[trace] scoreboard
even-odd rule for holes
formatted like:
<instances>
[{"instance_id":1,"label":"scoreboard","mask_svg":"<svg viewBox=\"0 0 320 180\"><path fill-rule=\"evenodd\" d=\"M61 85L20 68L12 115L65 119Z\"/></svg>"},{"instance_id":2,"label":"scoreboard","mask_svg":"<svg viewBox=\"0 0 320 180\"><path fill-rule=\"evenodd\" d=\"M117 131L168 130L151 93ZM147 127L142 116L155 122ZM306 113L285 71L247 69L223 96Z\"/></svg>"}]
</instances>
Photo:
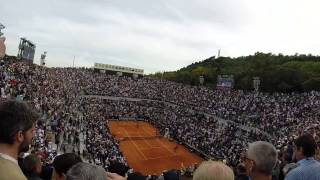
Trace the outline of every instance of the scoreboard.
<instances>
[{"instance_id":1,"label":"scoreboard","mask_svg":"<svg viewBox=\"0 0 320 180\"><path fill-rule=\"evenodd\" d=\"M31 62L33 63L35 53L36 45L30 41L25 38L21 38L20 40L19 49L17 57L20 59L26 60Z\"/></svg>"},{"instance_id":2,"label":"scoreboard","mask_svg":"<svg viewBox=\"0 0 320 180\"><path fill-rule=\"evenodd\" d=\"M224 89L229 90L233 88L234 84L234 80L233 75L219 75L217 79L217 84L216 88L219 89Z\"/></svg>"}]
</instances>

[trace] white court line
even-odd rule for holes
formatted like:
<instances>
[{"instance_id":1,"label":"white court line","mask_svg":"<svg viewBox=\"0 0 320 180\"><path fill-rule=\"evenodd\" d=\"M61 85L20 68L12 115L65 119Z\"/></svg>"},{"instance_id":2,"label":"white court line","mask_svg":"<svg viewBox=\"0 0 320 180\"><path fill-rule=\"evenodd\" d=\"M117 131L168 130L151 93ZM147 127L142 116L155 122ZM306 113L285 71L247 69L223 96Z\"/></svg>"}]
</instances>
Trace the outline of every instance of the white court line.
<instances>
[{"instance_id":1,"label":"white court line","mask_svg":"<svg viewBox=\"0 0 320 180\"><path fill-rule=\"evenodd\" d=\"M148 148L152 148L152 144L151 146L145 139L143 139L145 143L150 147ZM147 131L146 132L144 128L141 129L147 134L151 136L153 135L150 135ZM140 134L140 133L139 132L139 134Z\"/></svg>"},{"instance_id":2,"label":"white court line","mask_svg":"<svg viewBox=\"0 0 320 180\"><path fill-rule=\"evenodd\" d=\"M168 156L161 156L152 158L148 158L147 160L151 160L158 159L169 158L177 156L175 155L172 155Z\"/></svg>"},{"instance_id":3,"label":"white court line","mask_svg":"<svg viewBox=\"0 0 320 180\"><path fill-rule=\"evenodd\" d=\"M153 136L151 132L151 134L147 131L144 129L142 129L146 132L145 133L151 136ZM152 149L153 145L151 145L147 142ZM154 128L154 127L153 126L153 128ZM155 135L156 135L156 134L155 133ZM157 139L158 139L158 138L157 137Z\"/></svg>"},{"instance_id":4,"label":"white court line","mask_svg":"<svg viewBox=\"0 0 320 180\"><path fill-rule=\"evenodd\" d=\"M172 151L166 146L158 139L156 140L160 142L159 143L167 149L170 153L175 154L177 154Z\"/></svg>"},{"instance_id":5,"label":"white court line","mask_svg":"<svg viewBox=\"0 0 320 180\"><path fill-rule=\"evenodd\" d=\"M163 148L159 146L156 147L144 148L140 148L141 150L145 150L156 149Z\"/></svg>"},{"instance_id":6,"label":"white court line","mask_svg":"<svg viewBox=\"0 0 320 180\"><path fill-rule=\"evenodd\" d=\"M130 141L136 148L139 153L143 156L144 160L147 160L146 156L144 154L134 142L135 141L130 140ZM129 138L128 133L124 128L124 131Z\"/></svg>"},{"instance_id":7,"label":"white court line","mask_svg":"<svg viewBox=\"0 0 320 180\"><path fill-rule=\"evenodd\" d=\"M141 139L150 147L150 145L144 138L146 138L142 135L141 135L140 131L138 133L140 134L138 135L144 139ZM145 131L143 127L141 126L144 124L139 124L139 130L140 130L144 131L145 133Z\"/></svg>"},{"instance_id":8,"label":"white court line","mask_svg":"<svg viewBox=\"0 0 320 180\"><path fill-rule=\"evenodd\" d=\"M156 138L156 140L160 142L160 144L166 148L169 152L175 155L175 154L177 154L172 151L159 140L159 138ZM145 133L150 134L148 132ZM152 134L151 133L151 135L152 135Z\"/></svg>"}]
</instances>

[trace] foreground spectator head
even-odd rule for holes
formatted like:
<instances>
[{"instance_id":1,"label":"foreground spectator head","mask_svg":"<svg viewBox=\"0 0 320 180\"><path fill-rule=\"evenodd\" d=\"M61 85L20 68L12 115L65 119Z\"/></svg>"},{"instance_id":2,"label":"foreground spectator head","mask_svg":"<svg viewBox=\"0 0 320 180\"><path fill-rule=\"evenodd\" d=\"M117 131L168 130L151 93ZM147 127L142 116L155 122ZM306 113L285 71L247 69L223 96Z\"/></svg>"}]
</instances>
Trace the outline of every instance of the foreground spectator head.
<instances>
[{"instance_id":1,"label":"foreground spectator head","mask_svg":"<svg viewBox=\"0 0 320 180\"><path fill-rule=\"evenodd\" d=\"M294 142L295 146L294 151L295 158L297 161L301 160L305 158L314 157L316 152L317 146L315 141L313 137L309 134L305 134L297 138Z\"/></svg>"},{"instance_id":2,"label":"foreground spectator head","mask_svg":"<svg viewBox=\"0 0 320 180\"><path fill-rule=\"evenodd\" d=\"M80 162L82 163L78 163L75 165L68 171L66 176L66 180L106 180L106 173L104 169L102 167L86 163Z\"/></svg>"},{"instance_id":3,"label":"foreground spectator head","mask_svg":"<svg viewBox=\"0 0 320 180\"><path fill-rule=\"evenodd\" d=\"M257 142L250 143L247 151L245 163L247 171L247 174L254 180L263 179L267 179L271 177L272 177L272 172L274 167L275 167L277 160L278 157L276 149L273 145L267 142L261 141L255 141Z\"/></svg>"},{"instance_id":4,"label":"foreground spectator head","mask_svg":"<svg viewBox=\"0 0 320 180\"><path fill-rule=\"evenodd\" d=\"M316 144L314 138L310 135L308 134L304 134L296 139L295 142L295 152L294 152L296 160L298 160L298 166L290 171L286 176L286 180L297 180L295 179L304 180L315 180L320 179L320 162L314 159L315 152L316 148Z\"/></svg>"},{"instance_id":5,"label":"foreground spectator head","mask_svg":"<svg viewBox=\"0 0 320 180\"><path fill-rule=\"evenodd\" d=\"M56 180L61 180L65 179L65 176L68 170L74 165L82 161L80 157L73 153L67 153L60 155L55 158L53 162L54 171L53 176L54 176Z\"/></svg>"},{"instance_id":6,"label":"foreground spectator head","mask_svg":"<svg viewBox=\"0 0 320 180\"><path fill-rule=\"evenodd\" d=\"M237 175L235 179L236 180L249 180L249 178L246 173L246 168L244 164L241 163L237 165L236 170Z\"/></svg>"},{"instance_id":7,"label":"foreground spectator head","mask_svg":"<svg viewBox=\"0 0 320 180\"><path fill-rule=\"evenodd\" d=\"M197 170L195 172L193 178L193 180L234 180L234 174L230 167L221 162L211 161L206 161L202 163L201 163Z\"/></svg>"},{"instance_id":8,"label":"foreground spectator head","mask_svg":"<svg viewBox=\"0 0 320 180\"><path fill-rule=\"evenodd\" d=\"M7 154L17 158L19 152L25 152L29 150L29 146L31 143L34 135L35 125L36 120L39 118L38 114L29 107L26 103L10 100L1 102L0 107L0 130L1 128L0 135L0 150L9 151L11 152L11 154Z\"/></svg>"},{"instance_id":9,"label":"foreground spectator head","mask_svg":"<svg viewBox=\"0 0 320 180\"><path fill-rule=\"evenodd\" d=\"M34 126L35 122L38 118L38 115L28 106L24 103L10 100L6 101L0 102L0 154L0 179L26 179L20 168L17 161L19 152L26 152L29 148L29 146L33 138L34 134Z\"/></svg>"},{"instance_id":10,"label":"foreground spectator head","mask_svg":"<svg viewBox=\"0 0 320 180\"><path fill-rule=\"evenodd\" d=\"M164 172L163 174L164 180L179 180L180 178L177 172L176 172L172 170L170 171Z\"/></svg>"},{"instance_id":11,"label":"foreground spectator head","mask_svg":"<svg viewBox=\"0 0 320 180\"><path fill-rule=\"evenodd\" d=\"M116 173L121 176L125 176L126 172L127 174L128 168L128 167L122 163L118 162L113 162L110 164L109 171L109 172L114 173Z\"/></svg>"},{"instance_id":12,"label":"foreground spectator head","mask_svg":"<svg viewBox=\"0 0 320 180\"><path fill-rule=\"evenodd\" d=\"M110 180L126 180L126 178L115 173L111 173L107 172L106 175L107 179Z\"/></svg>"},{"instance_id":13,"label":"foreground spectator head","mask_svg":"<svg viewBox=\"0 0 320 180\"><path fill-rule=\"evenodd\" d=\"M236 171L237 169L237 174L246 174L246 170L245 165L241 163L242 164L237 165Z\"/></svg>"},{"instance_id":14,"label":"foreground spectator head","mask_svg":"<svg viewBox=\"0 0 320 180\"><path fill-rule=\"evenodd\" d=\"M23 162L24 170L26 171L26 175L29 179L29 177L34 177L40 175L42 169L42 165L41 161L36 155L32 154L31 154L24 158Z\"/></svg>"},{"instance_id":15,"label":"foreground spectator head","mask_svg":"<svg viewBox=\"0 0 320 180\"><path fill-rule=\"evenodd\" d=\"M128 174L127 180L145 180L146 179L142 174L138 172L136 172Z\"/></svg>"}]
</instances>

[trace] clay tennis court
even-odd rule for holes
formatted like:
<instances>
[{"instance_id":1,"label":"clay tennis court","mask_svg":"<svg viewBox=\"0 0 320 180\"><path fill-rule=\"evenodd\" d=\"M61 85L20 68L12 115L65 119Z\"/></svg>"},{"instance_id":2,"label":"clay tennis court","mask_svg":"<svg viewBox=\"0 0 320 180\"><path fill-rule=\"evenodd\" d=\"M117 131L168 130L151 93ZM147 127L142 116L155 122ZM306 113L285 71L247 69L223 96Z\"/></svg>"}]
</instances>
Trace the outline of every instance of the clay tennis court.
<instances>
[{"instance_id":1,"label":"clay tennis court","mask_svg":"<svg viewBox=\"0 0 320 180\"><path fill-rule=\"evenodd\" d=\"M175 142L171 142L167 139L160 136L157 130L149 124L145 122L127 121L113 121L109 120L109 127L111 132L120 142L120 148L129 164L134 170L140 172L145 175L152 174L160 175L164 170L176 169L180 169L182 166L186 167L190 166L194 164L198 164L204 160L196 155L189 152L184 146L176 144Z\"/></svg>"}]
</instances>

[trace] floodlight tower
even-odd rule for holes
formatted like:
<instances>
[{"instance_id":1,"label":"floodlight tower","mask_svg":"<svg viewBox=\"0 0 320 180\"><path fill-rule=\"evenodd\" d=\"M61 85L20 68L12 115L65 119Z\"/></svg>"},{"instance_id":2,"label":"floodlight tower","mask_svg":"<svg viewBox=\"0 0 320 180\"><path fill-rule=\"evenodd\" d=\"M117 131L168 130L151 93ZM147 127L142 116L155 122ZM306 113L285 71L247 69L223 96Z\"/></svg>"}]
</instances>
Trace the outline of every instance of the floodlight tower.
<instances>
[{"instance_id":1,"label":"floodlight tower","mask_svg":"<svg viewBox=\"0 0 320 180\"><path fill-rule=\"evenodd\" d=\"M45 60L47 52L46 50L41 56L40 62L40 66L45 66L46 63Z\"/></svg>"}]
</instances>

